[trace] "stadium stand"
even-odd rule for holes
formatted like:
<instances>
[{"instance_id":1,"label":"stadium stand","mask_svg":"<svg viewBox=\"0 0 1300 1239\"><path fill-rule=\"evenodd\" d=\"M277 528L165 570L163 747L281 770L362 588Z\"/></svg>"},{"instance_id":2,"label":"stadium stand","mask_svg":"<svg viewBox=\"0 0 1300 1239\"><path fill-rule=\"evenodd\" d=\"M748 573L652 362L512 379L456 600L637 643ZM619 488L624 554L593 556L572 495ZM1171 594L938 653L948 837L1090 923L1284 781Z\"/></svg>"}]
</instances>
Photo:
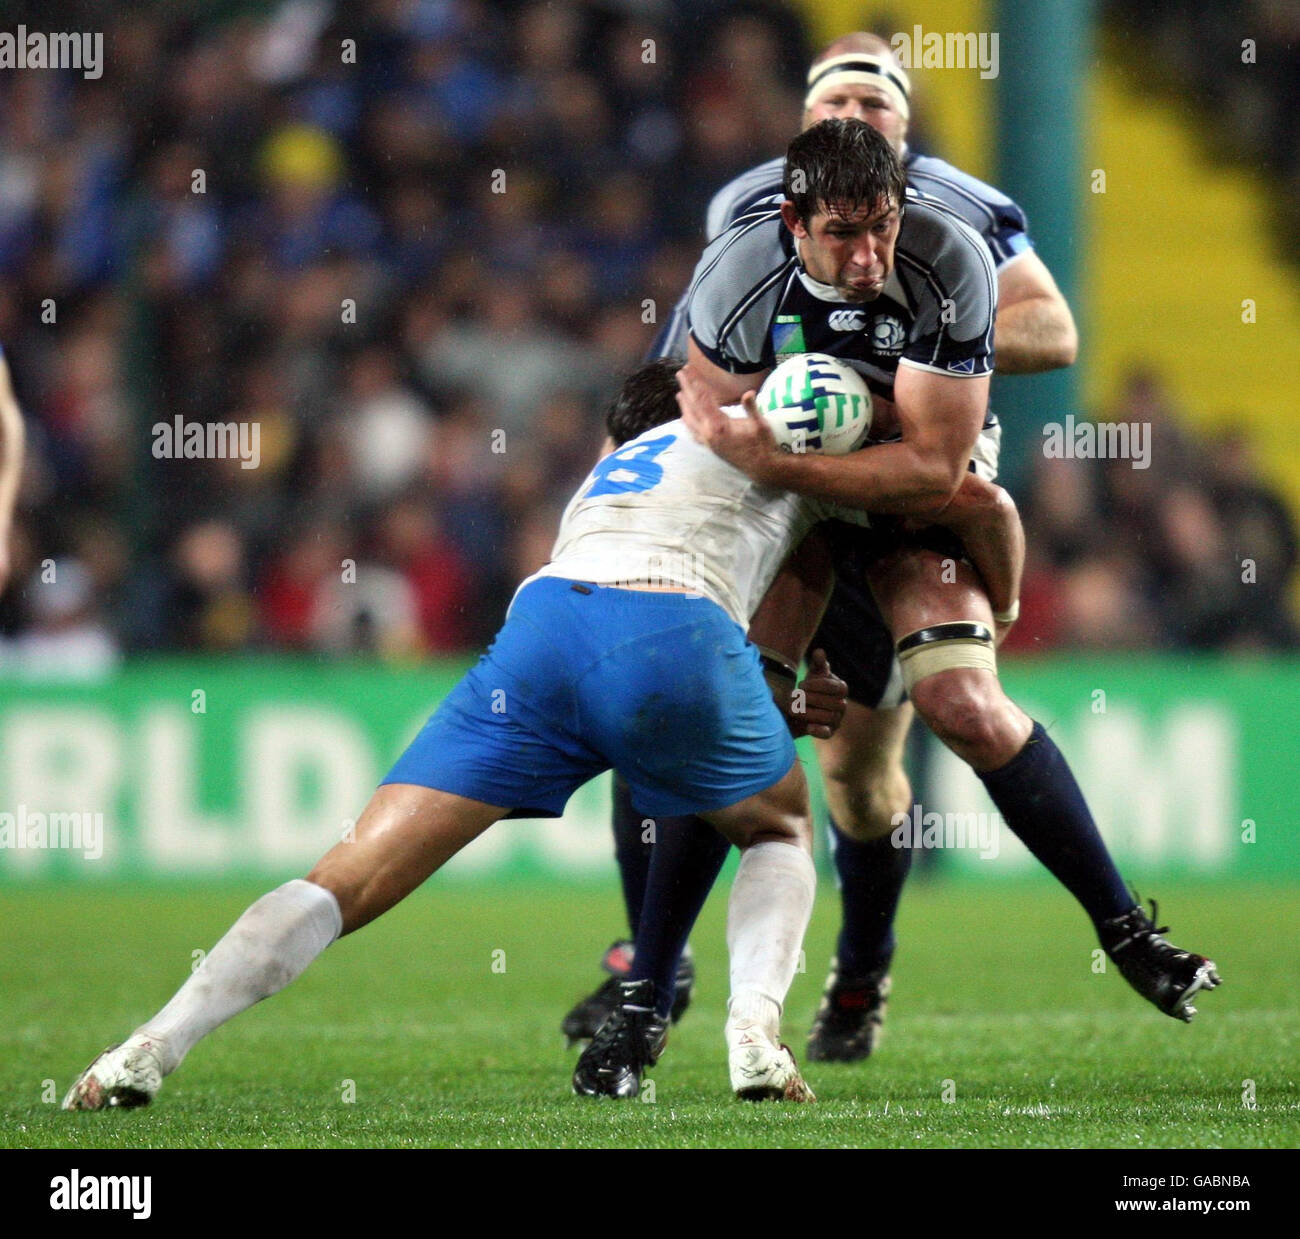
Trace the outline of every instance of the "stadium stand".
<instances>
[{"instance_id":1,"label":"stadium stand","mask_svg":"<svg viewBox=\"0 0 1300 1239\"><path fill-rule=\"evenodd\" d=\"M397 659L473 650L494 630L515 582L547 557L560 506L591 463L603 404L619 375L638 360L693 266L705 202L724 180L783 147L795 124L809 39L795 10L772 4L489 3L479 0L352 4L221 4L188 18L164 3L127 6L100 20L112 71L96 81L63 72L0 75L0 333L31 428L10 587L0 599L0 638L6 667L100 670L126 654L173 651L370 652ZM1240 424L1185 416L1190 376L1132 352L1108 370L1110 399L1160 415L1183 448L1139 479L1071 477L1045 460L1041 485L1022 499L1034 552L1019 648L1270 645L1295 642L1281 586L1229 624L1217 610L1208 547L1231 546L1244 519L1268 529L1276 570L1290 575L1296 556L1291 515L1266 482L1295 436L1281 399L1267 410L1249 393ZM156 459L154 428L176 420L257 425L257 461ZM1132 547L1092 546L1079 532L1139 511L1144 534ZM65 582L55 597L34 587L52 559ZM13 19L40 23L41 6L16 4ZM361 589L338 588L351 562ZM75 27L80 9L69 3L60 21ZM1251 462L1255 443L1264 445L1265 472Z\"/></svg>"}]
</instances>

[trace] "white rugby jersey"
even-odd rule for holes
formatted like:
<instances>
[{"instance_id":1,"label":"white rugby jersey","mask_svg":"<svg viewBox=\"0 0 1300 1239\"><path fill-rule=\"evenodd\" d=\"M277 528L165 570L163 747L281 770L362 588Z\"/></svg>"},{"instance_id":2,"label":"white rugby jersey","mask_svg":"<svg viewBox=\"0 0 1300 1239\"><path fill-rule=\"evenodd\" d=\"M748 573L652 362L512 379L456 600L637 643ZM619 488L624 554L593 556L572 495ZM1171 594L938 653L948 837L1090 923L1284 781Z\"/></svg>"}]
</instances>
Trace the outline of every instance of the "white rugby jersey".
<instances>
[{"instance_id":1,"label":"white rugby jersey","mask_svg":"<svg viewBox=\"0 0 1300 1239\"><path fill-rule=\"evenodd\" d=\"M761 486L698 443L679 419L648 430L600 461L565 509L550 563L533 577L554 576L604 585L656 584L682 586L712 599L744 629L788 555L818 521L834 518L867 525L867 514L843 509L785 491Z\"/></svg>"}]
</instances>

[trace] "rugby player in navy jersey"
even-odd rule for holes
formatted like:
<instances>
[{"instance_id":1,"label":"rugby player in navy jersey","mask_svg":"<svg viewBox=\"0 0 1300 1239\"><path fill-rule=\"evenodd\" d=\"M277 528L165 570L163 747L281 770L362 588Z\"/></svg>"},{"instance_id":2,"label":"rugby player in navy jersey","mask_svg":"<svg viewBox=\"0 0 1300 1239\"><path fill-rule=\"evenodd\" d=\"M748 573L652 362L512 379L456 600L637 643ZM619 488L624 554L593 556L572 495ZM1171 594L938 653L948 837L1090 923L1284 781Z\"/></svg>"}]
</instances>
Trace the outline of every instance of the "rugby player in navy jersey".
<instances>
[{"instance_id":1,"label":"rugby player in navy jersey","mask_svg":"<svg viewBox=\"0 0 1300 1239\"><path fill-rule=\"evenodd\" d=\"M997 679L994 632L1008 625L1015 600L1015 579L981 580L960 542L939 527L912 528L940 516L968 470L990 467L979 440L989 430L988 403L997 283L990 250L978 234L940 203L905 195L902 167L888 141L869 123L830 119L804 131L787 152L783 196L756 204L704 251L688 296L689 364L683 377L685 422L700 439L761 485L791 489L808 497L895 516L842 539L866 589L878 599L912 701L932 730L976 771L1007 824L1080 900L1125 979L1167 1014L1190 1020L1192 996L1220 980L1211 961L1171 946L1133 899L1110 858L1076 782L1051 738L1004 695ZM781 452L752 407L752 393L784 354L823 350L855 365L877 397L877 445L839 460ZM661 1019L669 1014L677 957L684 943L682 908L698 909L717 869L664 873L654 867L665 893L646 892L655 916L643 912L625 994L652 982ZM598 1035L579 1061L575 1079L593 1079L639 1052L629 1039ZM727 419L717 405L749 400L749 420ZM835 319L852 311L862 316L858 330L840 331ZM689 822L658 823L659 836L694 829ZM883 864L894 850L886 832L874 849ZM765 629L761 612L750 633L762 643ZM884 179L891 190L878 196L867 188ZM832 975L832 994L846 978Z\"/></svg>"},{"instance_id":2,"label":"rugby player in navy jersey","mask_svg":"<svg viewBox=\"0 0 1300 1239\"><path fill-rule=\"evenodd\" d=\"M850 685L850 713L834 739L817 746L830 813L830 832L844 915L835 959L808 1048L815 1059L850 1060L868 1056L882 1023L890 985L894 916L911 861L911 851L889 845L894 815L911 809L912 789L901 759L914 711L906 699L890 633L851 551L838 561L836 582L816 644L825 644ZM1023 210L1004 194L941 160L916 153L907 146L911 88L908 76L881 37L859 31L833 42L811 64L804 107L803 128L829 118L859 118L876 127L900 155L910 188L940 199L983 237L997 272L999 306L995 332L996 371L1003 373L1042 371L1073 363L1078 342L1072 315L1049 270L1033 250ZM630 928L636 938L651 861L644 816L631 802L624 784L616 779L612 804L615 847ZM706 239L711 242L751 208L781 194L784 154L741 174L715 194L707 210ZM565 1015L562 1028L571 1041L591 1036L619 998L618 980L631 976L633 941L620 939L607 950L601 964L612 976ZM687 356L686 296L684 292L650 351L651 358ZM980 435L977 456L988 477L996 476L1001 429L991 412ZM688 950L677 965L672 1016L678 1019L688 1005L695 978ZM709 849L707 866L719 871L727 853L714 834L694 831L699 847ZM849 307L831 320L836 331L861 329L862 311ZM774 648L767 653L774 669L782 663Z\"/></svg>"}]
</instances>

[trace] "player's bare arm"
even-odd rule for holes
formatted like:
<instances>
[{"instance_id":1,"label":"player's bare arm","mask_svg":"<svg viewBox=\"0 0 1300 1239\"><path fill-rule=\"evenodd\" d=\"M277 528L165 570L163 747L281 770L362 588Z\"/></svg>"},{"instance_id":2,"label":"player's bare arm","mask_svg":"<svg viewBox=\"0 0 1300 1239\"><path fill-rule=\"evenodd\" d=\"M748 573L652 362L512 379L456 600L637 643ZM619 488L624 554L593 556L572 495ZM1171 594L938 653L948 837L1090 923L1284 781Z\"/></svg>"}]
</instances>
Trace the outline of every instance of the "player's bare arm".
<instances>
[{"instance_id":1,"label":"player's bare arm","mask_svg":"<svg viewBox=\"0 0 1300 1239\"><path fill-rule=\"evenodd\" d=\"M819 530L814 530L778 573L753 618L749 632L750 640L759 650L769 688L793 735L828 740L837 732L844 719L848 701L848 684L834 672L825 650L815 649L809 654L807 675L800 681L797 672L823 614L833 582L829 551Z\"/></svg>"},{"instance_id":2,"label":"player's bare arm","mask_svg":"<svg viewBox=\"0 0 1300 1239\"><path fill-rule=\"evenodd\" d=\"M7 584L10 570L9 541L13 515L17 499L24 453L25 433L21 411L13 392L8 367L4 357L0 353L0 590Z\"/></svg>"},{"instance_id":3,"label":"player's bare arm","mask_svg":"<svg viewBox=\"0 0 1300 1239\"><path fill-rule=\"evenodd\" d=\"M743 401L748 418L728 418L722 411L711 386L689 366L680 373L682 418L696 439L756 481L843 506L889 514L933 517L950 501L960 486L987 408L989 378L955 378L901 365L895 383L895 403L903 440L838 457L781 452L751 395Z\"/></svg>"},{"instance_id":4,"label":"player's bare arm","mask_svg":"<svg viewBox=\"0 0 1300 1239\"><path fill-rule=\"evenodd\" d=\"M1078 336L1072 312L1050 271L1034 251L1028 250L1000 269L998 276L999 305L994 334L996 372L1007 374L1043 372L1072 365L1077 358Z\"/></svg>"},{"instance_id":5,"label":"player's bare arm","mask_svg":"<svg viewBox=\"0 0 1300 1239\"><path fill-rule=\"evenodd\" d=\"M1009 631L1016 617L1025 555L1024 532L1014 500L1003 488L972 473L967 473L955 496L934 523L942 525L958 535L983 583L992 608L999 640Z\"/></svg>"},{"instance_id":6,"label":"player's bare arm","mask_svg":"<svg viewBox=\"0 0 1300 1239\"><path fill-rule=\"evenodd\" d=\"M708 385L718 405L739 404L746 393L755 394L761 387L763 382L771 372L771 367L748 373L733 373L719 366L707 357L692 337L688 340L687 357L690 373Z\"/></svg>"},{"instance_id":7,"label":"player's bare arm","mask_svg":"<svg viewBox=\"0 0 1300 1239\"><path fill-rule=\"evenodd\" d=\"M795 736L810 735L819 739L831 739L843 721L847 706L848 684L835 673L824 650L814 649L809 657L808 674L799 681L798 668L811 644L833 587L834 575L829 545L819 527L811 531L783 565L751 620L748 637L760 652L766 678L778 706Z\"/></svg>"}]
</instances>

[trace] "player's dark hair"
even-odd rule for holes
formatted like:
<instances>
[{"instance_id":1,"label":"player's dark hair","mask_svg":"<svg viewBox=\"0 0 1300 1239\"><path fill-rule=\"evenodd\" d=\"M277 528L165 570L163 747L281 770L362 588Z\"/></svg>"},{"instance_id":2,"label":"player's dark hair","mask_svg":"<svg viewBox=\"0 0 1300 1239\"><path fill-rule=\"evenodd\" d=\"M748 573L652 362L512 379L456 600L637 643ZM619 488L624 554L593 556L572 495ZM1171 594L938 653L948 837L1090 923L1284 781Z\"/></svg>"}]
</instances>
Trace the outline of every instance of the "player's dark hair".
<instances>
[{"instance_id":1,"label":"player's dark hair","mask_svg":"<svg viewBox=\"0 0 1300 1239\"><path fill-rule=\"evenodd\" d=\"M822 121L799 134L788 147L783 184L784 196L793 203L801 221L806 225L819 209L852 212L891 203L902 206L905 190L905 174L894 148L875 128L862 120L837 118Z\"/></svg>"},{"instance_id":2,"label":"player's dark hair","mask_svg":"<svg viewBox=\"0 0 1300 1239\"><path fill-rule=\"evenodd\" d=\"M679 417L676 395L678 391L677 374L684 363L676 359L659 359L642 365L627 377L608 409L605 420L608 433L615 445L620 446L650 429Z\"/></svg>"}]
</instances>

